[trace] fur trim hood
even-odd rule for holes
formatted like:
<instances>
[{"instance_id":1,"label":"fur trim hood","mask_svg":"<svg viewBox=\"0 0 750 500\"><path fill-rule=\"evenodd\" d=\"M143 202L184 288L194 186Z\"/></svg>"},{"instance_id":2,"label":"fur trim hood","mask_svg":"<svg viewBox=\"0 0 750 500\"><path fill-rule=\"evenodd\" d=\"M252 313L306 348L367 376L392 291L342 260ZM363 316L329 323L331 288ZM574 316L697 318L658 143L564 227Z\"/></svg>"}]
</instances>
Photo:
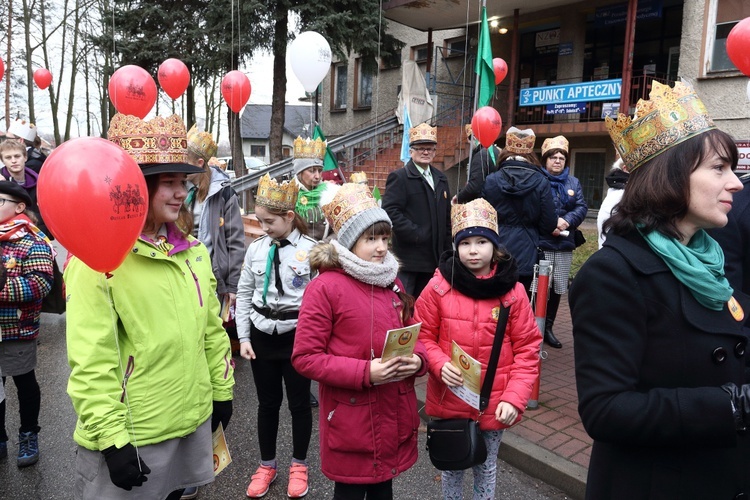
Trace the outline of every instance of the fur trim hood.
<instances>
[{"instance_id":1,"label":"fur trim hood","mask_svg":"<svg viewBox=\"0 0 750 500\"><path fill-rule=\"evenodd\" d=\"M312 248L309 253L309 262L312 270L320 272L336 268L342 268L337 250L335 248L331 243L321 243Z\"/></svg>"}]
</instances>

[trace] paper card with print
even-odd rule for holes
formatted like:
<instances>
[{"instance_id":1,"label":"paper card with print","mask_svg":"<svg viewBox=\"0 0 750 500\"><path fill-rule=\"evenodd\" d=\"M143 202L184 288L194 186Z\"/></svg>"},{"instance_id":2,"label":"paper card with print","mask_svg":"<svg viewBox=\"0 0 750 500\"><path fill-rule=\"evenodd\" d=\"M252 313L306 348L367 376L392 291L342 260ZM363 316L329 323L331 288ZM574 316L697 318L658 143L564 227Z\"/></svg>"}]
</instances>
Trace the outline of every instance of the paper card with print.
<instances>
[{"instance_id":1,"label":"paper card with print","mask_svg":"<svg viewBox=\"0 0 750 500\"><path fill-rule=\"evenodd\" d=\"M481 381L481 363L477 360L470 356L453 340L451 351L451 362L461 373L464 382L462 386L449 388L455 395L475 409L479 409L480 403Z\"/></svg>"},{"instance_id":2,"label":"paper card with print","mask_svg":"<svg viewBox=\"0 0 750 500\"><path fill-rule=\"evenodd\" d=\"M213 447L213 464L215 476L219 474L223 470L232 462L231 456L229 452L222 424L221 422L216 430L212 435Z\"/></svg>"},{"instance_id":3,"label":"paper card with print","mask_svg":"<svg viewBox=\"0 0 750 500\"><path fill-rule=\"evenodd\" d=\"M395 357L409 357L413 354L415 346L421 326L421 322L413 325L401 328L386 331L386 338L381 357L381 362L385 362Z\"/></svg>"}]
</instances>

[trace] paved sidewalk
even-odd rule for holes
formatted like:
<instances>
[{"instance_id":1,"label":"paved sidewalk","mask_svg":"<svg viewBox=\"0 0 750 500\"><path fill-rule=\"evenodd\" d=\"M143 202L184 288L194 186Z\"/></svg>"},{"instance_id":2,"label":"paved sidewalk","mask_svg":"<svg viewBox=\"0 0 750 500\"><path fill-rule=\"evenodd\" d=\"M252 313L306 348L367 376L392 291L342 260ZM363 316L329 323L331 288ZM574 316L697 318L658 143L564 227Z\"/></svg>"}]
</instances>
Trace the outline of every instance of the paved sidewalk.
<instances>
[{"instance_id":1,"label":"paved sidewalk","mask_svg":"<svg viewBox=\"0 0 750 500\"><path fill-rule=\"evenodd\" d=\"M521 422L505 432L500 450L499 457L514 466L566 492L574 499L584 498L587 469L591 451L592 441L583 428L577 410L578 399L575 385L574 370L572 327L566 293L562 298L554 328L555 335L563 344L562 349L552 349L544 344L543 350L547 358L542 360L540 393L536 410L527 409ZM426 388L426 376L417 383L417 394L420 401L424 401Z\"/></svg>"}]
</instances>

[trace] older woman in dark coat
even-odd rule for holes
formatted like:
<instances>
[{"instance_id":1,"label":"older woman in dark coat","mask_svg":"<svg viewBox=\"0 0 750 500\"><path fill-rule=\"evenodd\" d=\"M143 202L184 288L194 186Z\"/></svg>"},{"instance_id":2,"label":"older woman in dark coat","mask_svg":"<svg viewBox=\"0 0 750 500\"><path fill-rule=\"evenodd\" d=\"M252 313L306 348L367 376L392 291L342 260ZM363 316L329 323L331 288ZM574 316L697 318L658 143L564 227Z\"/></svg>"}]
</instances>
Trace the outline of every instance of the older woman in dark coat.
<instances>
[{"instance_id":1,"label":"older woman in dark coat","mask_svg":"<svg viewBox=\"0 0 750 500\"><path fill-rule=\"evenodd\" d=\"M590 461L586 498L593 499L730 499L750 496L750 436L744 431L750 423L750 387L745 370L747 338L740 329L749 306L724 277L722 249L703 229L725 225L734 193L743 188L733 171L737 163L737 150L731 137L715 129L698 97L679 83L675 85L674 100L657 98L673 91L655 82L651 97L657 109L640 117L628 128L622 128L623 121L609 123L611 135L632 173L617 212L606 224L610 230L603 248L592 256L577 275L570 292L579 410L585 429L595 439ZM636 146L629 134L643 132L642 124L649 120L657 134ZM658 119L661 115L676 118L674 124Z\"/></svg>"}]
</instances>

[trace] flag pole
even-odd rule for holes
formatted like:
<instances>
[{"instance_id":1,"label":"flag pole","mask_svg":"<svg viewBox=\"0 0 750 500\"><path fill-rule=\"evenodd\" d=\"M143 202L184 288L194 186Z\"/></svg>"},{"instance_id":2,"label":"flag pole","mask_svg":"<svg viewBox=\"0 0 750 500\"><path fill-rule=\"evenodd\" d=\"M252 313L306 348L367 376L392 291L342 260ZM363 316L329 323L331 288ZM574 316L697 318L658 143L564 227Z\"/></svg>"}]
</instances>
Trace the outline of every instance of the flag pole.
<instances>
[{"instance_id":1,"label":"flag pole","mask_svg":"<svg viewBox=\"0 0 750 500\"><path fill-rule=\"evenodd\" d=\"M475 70L476 75L475 80L473 108L472 116L476 112L478 103L480 79L480 74ZM473 142L474 132L472 129L472 141L469 142L469 155L467 167L467 182L471 172L471 166L473 155ZM486 9L486 0L482 0L482 8L480 12L480 28L479 30L481 38L482 22L483 17L481 12ZM477 61L480 57L479 50L477 50ZM476 61L475 59L475 69L476 67Z\"/></svg>"}]
</instances>

